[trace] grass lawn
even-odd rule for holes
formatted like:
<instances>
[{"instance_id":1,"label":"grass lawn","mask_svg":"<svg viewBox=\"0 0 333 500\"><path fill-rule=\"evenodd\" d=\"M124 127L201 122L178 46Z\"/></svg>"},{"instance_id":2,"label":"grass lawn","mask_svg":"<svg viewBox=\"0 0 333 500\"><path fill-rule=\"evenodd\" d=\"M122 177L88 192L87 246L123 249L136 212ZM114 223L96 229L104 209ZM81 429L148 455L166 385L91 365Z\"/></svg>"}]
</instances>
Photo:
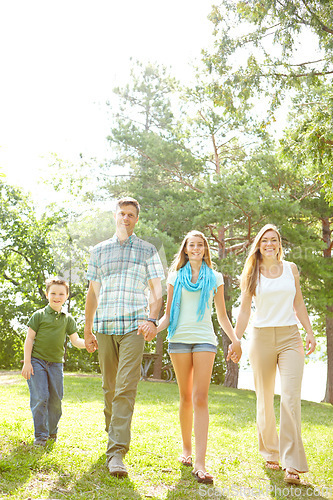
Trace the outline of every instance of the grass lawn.
<instances>
[{"instance_id":1,"label":"grass lawn","mask_svg":"<svg viewBox=\"0 0 333 500\"><path fill-rule=\"evenodd\" d=\"M140 382L133 419L131 448L125 460L129 470L129 477L121 480L110 477L105 466L105 452L107 436L104 430L103 401L100 376L65 375L65 394L58 442L43 449L33 447L33 426L29 403L29 395L26 383L20 375L9 372L0 374L0 499L8 499L122 499L163 499L172 500L264 498L332 498L333 486L333 411L332 405L302 402L302 431L310 472L301 476L304 485L297 487L284 485L282 471L274 472L266 470L257 450L255 415L255 394L251 391L210 386L210 427L207 460L207 468L215 477L214 487L197 484L191 475L191 469L180 466L177 460L181 450L181 443L178 416L178 389L175 383ZM275 401L278 418L279 396Z\"/></svg>"}]
</instances>

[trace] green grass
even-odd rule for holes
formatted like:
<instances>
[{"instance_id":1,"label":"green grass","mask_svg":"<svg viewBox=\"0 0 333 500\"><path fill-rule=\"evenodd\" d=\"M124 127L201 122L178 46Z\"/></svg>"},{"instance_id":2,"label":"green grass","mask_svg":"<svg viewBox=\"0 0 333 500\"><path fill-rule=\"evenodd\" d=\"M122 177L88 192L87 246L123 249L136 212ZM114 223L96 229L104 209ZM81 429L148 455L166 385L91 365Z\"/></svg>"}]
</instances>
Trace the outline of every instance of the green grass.
<instances>
[{"instance_id":1,"label":"green grass","mask_svg":"<svg viewBox=\"0 0 333 500\"><path fill-rule=\"evenodd\" d=\"M29 392L25 382L19 375L9 373L0 375L0 498L21 499L127 499L160 499L175 500L182 499L299 498L332 498L333 484L333 410L332 405L302 402L302 424L303 438L311 472L302 475L303 484L300 488L286 486L283 481L283 472L272 472L265 469L257 450L255 415L255 394L251 391L210 386L210 427L207 458L207 468L215 477L214 487L198 485L191 476L191 469L180 466L177 461L181 448L180 432L178 418L178 390L176 384L140 382L133 419L131 448L125 460L129 470L129 478L121 480L110 477L105 466L105 452L107 436L104 430L103 401L100 376L65 375L65 394L58 442L43 449L33 447L33 424L28 400ZM279 397L275 397L276 413L278 418Z\"/></svg>"}]
</instances>

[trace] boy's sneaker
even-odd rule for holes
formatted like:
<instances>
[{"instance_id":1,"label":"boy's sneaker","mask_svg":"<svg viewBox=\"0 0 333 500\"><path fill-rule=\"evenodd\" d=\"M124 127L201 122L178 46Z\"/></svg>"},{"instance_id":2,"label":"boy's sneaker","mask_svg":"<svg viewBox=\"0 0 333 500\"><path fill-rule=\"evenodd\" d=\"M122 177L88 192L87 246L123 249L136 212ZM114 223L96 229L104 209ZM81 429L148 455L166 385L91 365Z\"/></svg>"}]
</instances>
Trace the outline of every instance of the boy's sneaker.
<instances>
[{"instance_id":1,"label":"boy's sneaker","mask_svg":"<svg viewBox=\"0 0 333 500\"><path fill-rule=\"evenodd\" d=\"M34 446L40 446L45 447L46 445L46 440L44 439L36 438L33 443Z\"/></svg>"},{"instance_id":2,"label":"boy's sneaker","mask_svg":"<svg viewBox=\"0 0 333 500\"><path fill-rule=\"evenodd\" d=\"M57 434L50 434L48 439L51 441L56 442L57 438Z\"/></svg>"}]
</instances>

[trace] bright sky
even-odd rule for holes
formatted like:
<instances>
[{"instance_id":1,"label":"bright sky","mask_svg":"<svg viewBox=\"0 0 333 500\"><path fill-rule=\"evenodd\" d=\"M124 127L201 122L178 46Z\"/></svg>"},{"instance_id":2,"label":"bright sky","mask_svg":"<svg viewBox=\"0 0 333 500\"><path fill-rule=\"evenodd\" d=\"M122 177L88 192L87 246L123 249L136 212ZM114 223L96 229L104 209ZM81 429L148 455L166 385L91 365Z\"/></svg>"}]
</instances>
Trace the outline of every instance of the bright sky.
<instances>
[{"instance_id":1,"label":"bright sky","mask_svg":"<svg viewBox=\"0 0 333 500\"><path fill-rule=\"evenodd\" d=\"M200 50L208 45L211 39L212 25L207 19L213 0L169 0L165 2L158 0L60 0L52 2L48 0L12 0L2 3L0 10L1 81L0 98L0 169L8 175L9 182L23 184L30 189L36 181L39 169L48 164L48 154L55 151L62 159L78 159L81 152L86 157L97 157L102 159L108 155L106 137L109 131L105 102L112 97L112 90L114 86L128 81L130 57L146 62L150 61L172 66L174 75L184 81L191 76L190 62L200 57Z\"/></svg>"}]
</instances>

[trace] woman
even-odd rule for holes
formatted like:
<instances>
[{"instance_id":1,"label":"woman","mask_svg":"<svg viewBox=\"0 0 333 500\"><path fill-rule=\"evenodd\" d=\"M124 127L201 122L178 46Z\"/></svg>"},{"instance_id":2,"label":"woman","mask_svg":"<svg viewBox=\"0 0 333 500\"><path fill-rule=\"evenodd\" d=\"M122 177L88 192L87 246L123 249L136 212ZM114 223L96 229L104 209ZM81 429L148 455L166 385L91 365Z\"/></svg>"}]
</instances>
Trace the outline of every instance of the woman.
<instances>
[{"instance_id":1,"label":"woman","mask_svg":"<svg viewBox=\"0 0 333 500\"><path fill-rule=\"evenodd\" d=\"M299 319L306 332L306 343L307 355L315 350L316 343L300 288L298 271L295 264L284 260L280 233L274 225L267 224L259 231L253 243L241 277L241 306L234 333L241 339L250 319L252 299L254 297L255 311L249 357L253 371L257 401L257 423L259 443L259 450L266 462L266 468L279 470L279 458L285 473L285 482L295 484L300 484L299 473L309 471L301 436L301 386L304 362L304 351L297 323ZM280 428L280 440L277 434L273 403L276 371L277 365L280 371L281 383ZM230 348L229 355L236 362L237 356Z\"/></svg>"},{"instance_id":2,"label":"woman","mask_svg":"<svg viewBox=\"0 0 333 500\"><path fill-rule=\"evenodd\" d=\"M232 348L235 356L240 360L241 354L240 342L236 337L225 310L223 278L222 274L212 270L210 251L206 237L201 232L191 231L185 237L175 258L168 277L166 310L158 328L158 333L169 326L167 339L169 343L168 349L174 368L178 384L180 396L180 406L179 411L182 439L182 454L179 460L184 466L192 466L192 425L194 409L195 458L193 474L198 482L208 484L213 484L213 476L206 471L205 464L205 458L207 445L209 417L208 410L208 393L215 355L217 351L217 342L211 319L213 297L215 304L219 323L233 343Z\"/></svg>"}]
</instances>

